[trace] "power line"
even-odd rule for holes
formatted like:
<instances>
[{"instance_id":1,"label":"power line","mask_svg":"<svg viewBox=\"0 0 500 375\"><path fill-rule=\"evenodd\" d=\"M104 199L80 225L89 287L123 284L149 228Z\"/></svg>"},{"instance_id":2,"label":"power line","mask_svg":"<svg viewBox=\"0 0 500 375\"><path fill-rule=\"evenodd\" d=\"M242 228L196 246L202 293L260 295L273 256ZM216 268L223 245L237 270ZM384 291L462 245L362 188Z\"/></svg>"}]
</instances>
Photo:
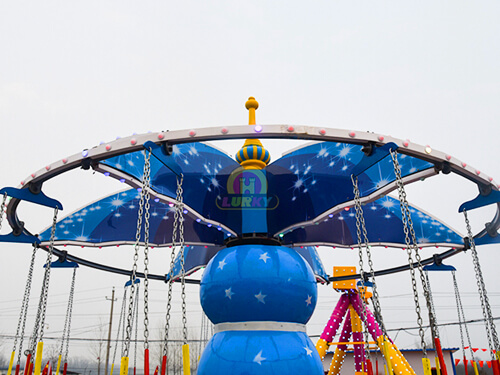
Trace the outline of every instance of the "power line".
<instances>
[{"instance_id":1,"label":"power line","mask_svg":"<svg viewBox=\"0 0 500 375\"><path fill-rule=\"evenodd\" d=\"M397 328L387 329L387 331L406 331L417 330L421 327L416 326L415 327L411 327ZM484 319L473 319L465 322L463 324L479 323L484 322ZM447 326L458 325L461 323L457 322L450 322L446 323L442 323L436 325L438 326ZM422 328L430 328L430 325L423 325ZM308 337L318 337L321 335L317 334L319 335L311 335ZM493 320L500 320L500 317L494 317Z\"/></svg>"}]
</instances>

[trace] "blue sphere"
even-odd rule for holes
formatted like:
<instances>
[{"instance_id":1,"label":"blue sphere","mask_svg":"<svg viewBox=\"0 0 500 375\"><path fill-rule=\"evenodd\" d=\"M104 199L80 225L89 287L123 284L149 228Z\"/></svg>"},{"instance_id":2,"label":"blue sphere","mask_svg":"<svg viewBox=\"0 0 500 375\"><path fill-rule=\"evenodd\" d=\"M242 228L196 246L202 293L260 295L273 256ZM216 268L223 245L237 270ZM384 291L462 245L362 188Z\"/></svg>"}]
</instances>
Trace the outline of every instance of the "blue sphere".
<instances>
[{"instance_id":1,"label":"blue sphere","mask_svg":"<svg viewBox=\"0 0 500 375\"><path fill-rule=\"evenodd\" d=\"M324 375L323 368L318 352L305 332L252 331L227 331L215 334L208 343L201 357L197 373L199 375L227 374L236 375L275 375L279 374Z\"/></svg>"},{"instance_id":2,"label":"blue sphere","mask_svg":"<svg viewBox=\"0 0 500 375\"><path fill-rule=\"evenodd\" d=\"M286 247L265 245L241 245L221 250L208 264L201 281L200 296L202 306L209 319L215 324L223 322L268 321L291 322L305 324L310 318L314 310L317 299L317 287L315 277L308 263L295 251Z\"/></svg>"}]
</instances>

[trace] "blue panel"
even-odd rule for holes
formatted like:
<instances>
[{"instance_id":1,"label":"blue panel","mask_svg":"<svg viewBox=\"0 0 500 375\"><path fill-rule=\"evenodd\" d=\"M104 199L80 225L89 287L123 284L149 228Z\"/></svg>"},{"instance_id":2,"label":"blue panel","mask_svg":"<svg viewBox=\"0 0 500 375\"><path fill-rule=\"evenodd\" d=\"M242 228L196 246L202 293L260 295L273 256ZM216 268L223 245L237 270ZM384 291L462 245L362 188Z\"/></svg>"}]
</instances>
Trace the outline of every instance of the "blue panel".
<instances>
[{"instance_id":1,"label":"blue panel","mask_svg":"<svg viewBox=\"0 0 500 375\"><path fill-rule=\"evenodd\" d=\"M186 274L190 274L192 271L197 269L201 267L205 267L209 263L210 259L223 247L213 246L186 246L184 250L184 266ZM174 263L173 272L173 280L177 279L181 275L180 252L176 256ZM169 277L170 271L169 271L166 276L165 280L168 281Z\"/></svg>"},{"instance_id":2,"label":"blue panel","mask_svg":"<svg viewBox=\"0 0 500 375\"><path fill-rule=\"evenodd\" d=\"M343 211L330 217L318 225L298 229L284 235L283 242L287 244L300 243L310 243L331 242L346 246L357 245L355 212L353 208L348 211ZM405 240L399 202L397 199L387 196L363 207L369 243L388 243L405 245ZM450 246L463 244L462 237L444 224L411 206L410 210L418 244L439 243L449 243Z\"/></svg>"},{"instance_id":3,"label":"blue panel","mask_svg":"<svg viewBox=\"0 0 500 375\"><path fill-rule=\"evenodd\" d=\"M282 157L267 167L269 192L268 196L276 195L279 199L279 205L273 210L268 210L268 224L270 233L275 233L286 227L302 221L311 220L326 211L344 202L353 200L353 189L350 176L357 165L362 162L364 154L361 150L362 146L342 143L324 142L305 147ZM390 157L386 157L375 165L367 169L358 176L358 184L362 196L368 195L385 186L395 180L393 164ZM433 168L433 164L416 158L404 155L397 155L403 177L426 169Z\"/></svg>"},{"instance_id":4,"label":"blue panel","mask_svg":"<svg viewBox=\"0 0 500 375\"><path fill-rule=\"evenodd\" d=\"M111 195L90 205L66 217L59 221L56 230L55 241L77 241L97 244L105 242L116 242L120 243L128 241L134 243L137 225L137 213L139 198L139 194L135 189L131 189ZM161 244L170 243L173 229L174 208L166 204L152 200L150 211L150 242L154 244ZM196 222L190 215L185 215L184 227L184 233L186 242L202 242L222 244L226 235L224 232L215 227L210 227ZM47 228L39 237L43 241L49 241L51 228ZM141 233L141 242L145 234Z\"/></svg>"},{"instance_id":5,"label":"blue panel","mask_svg":"<svg viewBox=\"0 0 500 375\"><path fill-rule=\"evenodd\" d=\"M238 163L228 156L214 148L202 143L188 143L186 144L173 145L173 152L171 156L176 164L181 166L184 177L183 186L184 190L183 197L185 203L206 218L227 224L236 231L241 232L241 205L236 209L230 206L230 202L224 201L225 196L227 200L227 183L232 171L239 167ZM151 163L151 187L159 193L175 199L176 193L176 175L162 163L153 157ZM101 163L122 171L134 177L139 181L142 181L144 154L140 151L111 158L101 162ZM229 204L230 208L223 206Z\"/></svg>"},{"instance_id":6,"label":"blue panel","mask_svg":"<svg viewBox=\"0 0 500 375\"><path fill-rule=\"evenodd\" d=\"M324 267L320 258L318 254L315 246L306 246L304 247L294 247L293 249L301 255L308 263L312 269L314 274L324 280L328 280L328 275L325 271Z\"/></svg>"},{"instance_id":7,"label":"blue panel","mask_svg":"<svg viewBox=\"0 0 500 375\"><path fill-rule=\"evenodd\" d=\"M157 145L151 141L147 141L143 146L145 149L150 150L153 157L154 157L174 173L177 177L181 177L182 173L182 170L179 165L175 162L174 158L164 152L162 146Z\"/></svg>"},{"instance_id":8,"label":"blue panel","mask_svg":"<svg viewBox=\"0 0 500 375\"><path fill-rule=\"evenodd\" d=\"M353 199L352 185L350 176L356 166L363 162L364 155L359 145L325 142L304 147L279 159L264 170L250 170L241 168L235 161L216 149L201 143L174 145L171 157L177 165L181 165L184 176L184 202L204 217L224 224L239 234L256 232L271 235L289 226L312 219L338 205ZM137 216L137 194L133 189L101 200L60 221L56 233L57 240L88 242L96 244L104 242L134 242ZM346 245L356 244L353 213L342 212L327 223L296 230L284 238L286 244L333 242ZM370 240L374 242L386 242L404 244L399 208L390 197L367 206L365 212ZM364 172L357 177L362 195L370 194L395 180L391 158L385 157L372 167L365 163ZM462 243L458 235L441 224L433 225L434 220L419 212L415 221L417 234L420 242L437 242ZM152 202L151 229L151 242L157 244L171 243L172 209L163 203ZM186 218L186 241L193 243L204 243L222 245L227 234L216 228L194 222L189 214ZM156 192L175 198L176 175L156 159L151 158L151 185ZM110 158L102 163L134 176L138 181L142 179L144 156L143 151ZM434 166L430 163L409 156L398 155L403 177ZM49 229L41 234L42 241L48 241Z\"/></svg>"},{"instance_id":9,"label":"blue panel","mask_svg":"<svg viewBox=\"0 0 500 375\"><path fill-rule=\"evenodd\" d=\"M361 161L353 168L352 173L355 177L367 170L374 165L379 162L386 157L390 155L391 151L395 151L399 148L396 144L391 142L384 145L380 147L373 146L372 152L369 156L365 155Z\"/></svg>"}]
</instances>

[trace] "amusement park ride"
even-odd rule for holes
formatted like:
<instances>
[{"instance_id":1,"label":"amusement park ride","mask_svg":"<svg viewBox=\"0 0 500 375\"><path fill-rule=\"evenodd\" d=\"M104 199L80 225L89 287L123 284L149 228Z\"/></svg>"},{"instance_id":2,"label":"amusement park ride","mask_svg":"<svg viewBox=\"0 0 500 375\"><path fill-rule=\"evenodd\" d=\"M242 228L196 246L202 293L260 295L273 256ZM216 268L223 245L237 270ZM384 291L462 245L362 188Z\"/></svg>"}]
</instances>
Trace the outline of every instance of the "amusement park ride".
<instances>
[{"instance_id":1,"label":"amusement park ride","mask_svg":"<svg viewBox=\"0 0 500 375\"><path fill-rule=\"evenodd\" d=\"M431 365L427 355L417 283L422 283L435 349L438 354L440 371L446 375L427 271L444 266L441 261L466 250L471 250L483 312L494 374L500 375L498 356L500 347L475 246L500 242L496 231L500 226L500 193L493 179L449 155L406 141L371 133L308 126L262 125L256 123L257 101L251 96L246 103L250 125L141 134L103 144L55 162L32 174L17 188L3 187L2 219L4 212L12 233L0 237L1 241L35 244L8 373L18 375L23 364L25 375L41 375L44 325L51 268L59 266L74 268L65 327L56 373L66 372L72 305L76 267L80 265L130 276L130 293L123 305L124 339L119 375L127 375L133 330L138 324L139 278L144 292L144 374L150 374L148 331L148 280L162 280L168 284L167 317L164 336L168 340L174 281L180 283L183 324L183 372L190 375L190 356L187 335L186 307L184 287L186 283L199 283L201 304L205 314L214 325L214 333L199 360L197 374L324 374L322 360L338 329L343 326L328 374L339 374L349 344L353 345L356 374L374 374L370 358L370 334L383 357L386 374L416 374L388 335L383 320L375 277L407 269L411 277L423 356L423 373L431 375ZM477 184L479 196L459 206L466 220L467 234L464 238L445 224L408 203L404 185L440 174L454 173ZM59 220L62 203L43 194L43 182L76 168L94 171L127 184L128 189L100 199ZM342 295L316 346L306 334L306 325L317 305L317 283L331 283ZM59 246L103 247L123 244L134 245L132 270L121 269L78 257ZM26 362L20 363L34 260L38 248L47 251L45 272L33 333L28 344ZM359 255L359 274L353 266L336 268L332 277L326 273L316 251L316 246L357 247ZM39 235L25 227L16 210L22 201L54 208L53 224ZM370 250L373 245L406 249L409 263L393 269L374 269ZM313 141L273 161L260 139L296 139ZM481 232L472 234L466 211L491 204L497 204L497 213ZM170 249L171 263L165 275L151 274L148 268L150 247ZM224 139L245 139L235 159L204 142ZM438 245L449 249L428 259L421 259L420 248ZM170 359L165 349L158 372L165 375ZM466 322L454 277L460 323ZM205 266L201 282L185 277ZM138 261L142 248L145 267L139 272ZM387 196L392 191L397 192L398 198Z\"/></svg>"}]
</instances>

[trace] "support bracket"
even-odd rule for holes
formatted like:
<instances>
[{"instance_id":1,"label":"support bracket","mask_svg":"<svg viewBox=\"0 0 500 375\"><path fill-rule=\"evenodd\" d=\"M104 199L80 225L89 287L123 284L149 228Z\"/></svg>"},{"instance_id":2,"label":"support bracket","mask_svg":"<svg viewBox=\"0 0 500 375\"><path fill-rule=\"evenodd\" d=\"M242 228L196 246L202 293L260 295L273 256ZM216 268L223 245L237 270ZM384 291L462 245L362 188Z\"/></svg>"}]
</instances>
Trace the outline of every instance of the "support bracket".
<instances>
[{"instance_id":1,"label":"support bracket","mask_svg":"<svg viewBox=\"0 0 500 375\"><path fill-rule=\"evenodd\" d=\"M147 141L147 142L143 144L143 148L151 152L153 156L170 170L178 177L182 177L182 170L178 164L170 157L171 153L171 149L168 144L164 147L158 145L151 141Z\"/></svg>"},{"instance_id":2,"label":"support bracket","mask_svg":"<svg viewBox=\"0 0 500 375\"><path fill-rule=\"evenodd\" d=\"M365 147L363 151L364 155L360 162L353 168L352 173L356 178L358 176L374 165L389 155L391 151L394 151L398 149L397 143L390 142L380 147L376 147L370 146L367 148Z\"/></svg>"}]
</instances>

